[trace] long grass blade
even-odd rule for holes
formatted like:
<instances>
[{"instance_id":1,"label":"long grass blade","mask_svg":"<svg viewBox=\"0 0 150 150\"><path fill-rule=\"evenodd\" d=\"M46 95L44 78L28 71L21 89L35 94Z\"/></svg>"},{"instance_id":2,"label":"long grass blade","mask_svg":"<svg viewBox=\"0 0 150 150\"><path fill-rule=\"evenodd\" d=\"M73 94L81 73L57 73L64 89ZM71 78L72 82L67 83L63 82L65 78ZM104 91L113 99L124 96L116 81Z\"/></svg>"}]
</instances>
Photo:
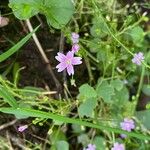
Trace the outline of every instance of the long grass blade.
<instances>
[{"instance_id":1,"label":"long grass blade","mask_svg":"<svg viewBox=\"0 0 150 150\"><path fill-rule=\"evenodd\" d=\"M32 32L27 35L20 41L11 48L5 52L0 55L0 62L4 61L5 60L20 49L31 37L33 33L36 32L39 27L38 25L33 31L33 32Z\"/></svg>"},{"instance_id":2,"label":"long grass blade","mask_svg":"<svg viewBox=\"0 0 150 150\"><path fill-rule=\"evenodd\" d=\"M116 128L108 127L110 126L105 126L101 124L95 124L85 121L83 121L79 119L71 118L55 114L48 112L41 111L32 109L20 108L0 108L0 111L6 113L12 114L16 115L14 114L26 115L32 117L36 117L49 119L61 121L64 123L75 124L81 125L89 127L107 131L116 133L121 134L126 134L128 136L133 137L144 140L150 140L150 136L148 135L140 134L142 133L129 132Z\"/></svg>"}]
</instances>

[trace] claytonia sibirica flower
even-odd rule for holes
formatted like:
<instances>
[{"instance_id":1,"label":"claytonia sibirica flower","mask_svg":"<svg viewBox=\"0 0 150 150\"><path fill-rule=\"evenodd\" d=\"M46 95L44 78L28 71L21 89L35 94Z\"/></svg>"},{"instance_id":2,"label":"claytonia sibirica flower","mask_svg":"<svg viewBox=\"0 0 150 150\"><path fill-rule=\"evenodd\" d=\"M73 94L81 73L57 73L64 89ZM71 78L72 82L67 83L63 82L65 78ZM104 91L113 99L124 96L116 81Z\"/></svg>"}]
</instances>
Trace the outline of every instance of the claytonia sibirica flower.
<instances>
[{"instance_id":1,"label":"claytonia sibirica flower","mask_svg":"<svg viewBox=\"0 0 150 150\"><path fill-rule=\"evenodd\" d=\"M124 121L120 123L121 128L126 131L130 132L131 130L135 128L135 124L133 120L128 118L124 118ZM122 137L120 138L125 138L128 136L124 134L119 135Z\"/></svg>"},{"instance_id":2,"label":"claytonia sibirica flower","mask_svg":"<svg viewBox=\"0 0 150 150\"><path fill-rule=\"evenodd\" d=\"M133 58L132 61L134 63L137 65L141 65L142 61L144 61L144 56L142 52L138 52L140 53L135 53Z\"/></svg>"},{"instance_id":3,"label":"claytonia sibirica flower","mask_svg":"<svg viewBox=\"0 0 150 150\"><path fill-rule=\"evenodd\" d=\"M135 124L133 120L128 118L124 118L124 121L120 123L121 128L126 131L130 132L131 130L135 128Z\"/></svg>"},{"instance_id":4,"label":"claytonia sibirica flower","mask_svg":"<svg viewBox=\"0 0 150 150\"><path fill-rule=\"evenodd\" d=\"M74 57L74 53L71 51L70 51L65 55L59 52L56 54L59 55L55 57L60 63L55 67L59 70L57 71L60 72L66 69L67 69L67 71L68 75L72 75L70 74L74 75L74 70L73 66L76 65L78 65L82 63L81 59L83 58L79 57Z\"/></svg>"},{"instance_id":5,"label":"claytonia sibirica flower","mask_svg":"<svg viewBox=\"0 0 150 150\"><path fill-rule=\"evenodd\" d=\"M22 132L28 128L28 125L23 125L24 126L20 126L18 129L19 132Z\"/></svg>"},{"instance_id":6,"label":"claytonia sibirica flower","mask_svg":"<svg viewBox=\"0 0 150 150\"><path fill-rule=\"evenodd\" d=\"M72 47L72 51L75 53L79 51L80 47L78 44L74 44Z\"/></svg>"},{"instance_id":7,"label":"claytonia sibirica flower","mask_svg":"<svg viewBox=\"0 0 150 150\"><path fill-rule=\"evenodd\" d=\"M123 139L124 139L128 136L126 134L122 134L119 136Z\"/></svg>"},{"instance_id":8,"label":"claytonia sibirica flower","mask_svg":"<svg viewBox=\"0 0 150 150\"><path fill-rule=\"evenodd\" d=\"M93 144L88 144L87 148L82 149L84 150L96 150L96 146Z\"/></svg>"},{"instance_id":9,"label":"claytonia sibirica flower","mask_svg":"<svg viewBox=\"0 0 150 150\"><path fill-rule=\"evenodd\" d=\"M71 35L71 39L73 44L77 44L79 41L79 34L73 32Z\"/></svg>"},{"instance_id":10,"label":"claytonia sibirica flower","mask_svg":"<svg viewBox=\"0 0 150 150\"><path fill-rule=\"evenodd\" d=\"M123 144L119 144L117 141L115 144L114 142L114 146L110 149L113 150L125 150L125 148Z\"/></svg>"}]
</instances>

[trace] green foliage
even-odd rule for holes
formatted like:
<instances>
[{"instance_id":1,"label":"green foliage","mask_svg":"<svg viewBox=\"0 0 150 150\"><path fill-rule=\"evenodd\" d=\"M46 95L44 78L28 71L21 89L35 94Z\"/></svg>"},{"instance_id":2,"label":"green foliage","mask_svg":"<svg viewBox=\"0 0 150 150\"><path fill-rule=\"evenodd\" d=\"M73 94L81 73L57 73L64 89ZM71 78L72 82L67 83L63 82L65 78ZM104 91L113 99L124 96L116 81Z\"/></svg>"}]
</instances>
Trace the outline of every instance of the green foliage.
<instances>
[{"instance_id":1,"label":"green foliage","mask_svg":"<svg viewBox=\"0 0 150 150\"><path fill-rule=\"evenodd\" d=\"M92 26L90 31L92 36L96 37L100 37L100 38L104 37L109 33L107 28L105 24L101 18L100 16L97 16L93 19L92 24L93 22L93 26Z\"/></svg>"},{"instance_id":2,"label":"green foliage","mask_svg":"<svg viewBox=\"0 0 150 150\"><path fill-rule=\"evenodd\" d=\"M143 110L145 111L140 111L136 112L135 116L139 119L142 124L148 129L150 129L150 116L149 118L150 114L150 110Z\"/></svg>"},{"instance_id":3,"label":"green foliage","mask_svg":"<svg viewBox=\"0 0 150 150\"><path fill-rule=\"evenodd\" d=\"M78 143L80 143L85 146L85 144L86 146L89 141L90 140L87 134L84 133L84 134L79 135L78 138Z\"/></svg>"},{"instance_id":4,"label":"green foliage","mask_svg":"<svg viewBox=\"0 0 150 150\"><path fill-rule=\"evenodd\" d=\"M39 13L40 9L39 5L40 6L41 6L43 2L41 1L43 0L18 0L20 1L16 0L9 0L9 6L13 11L14 14L17 18L22 20L23 18L23 20L28 19L33 16Z\"/></svg>"},{"instance_id":5,"label":"green foliage","mask_svg":"<svg viewBox=\"0 0 150 150\"><path fill-rule=\"evenodd\" d=\"M145 95L150 96L150 85L146 84L145 83L142 87L142 91Z\"/></svg>"},{"instance_id":6,"label":"green foliage","mask_svg":"<svg viewBox=\"0 0 150 150\"><path fill-rule=\"evenodd\" d=\"M61 28L65 26L68 22L72 16L73 14L74 9L73 4L71 1L72 0L46 0L44 1L44 5L42 9L42 10L41 14L42 13L46 16L48 24L56 28Z\"/></svg>"},{"instance_id":7,"label":"green foliage","mask_svg":"<svg viewBox=\"0 0 150 150\"><path fill-rule=\"evenodd\" d=\"M132 11L142 5L142 7L149 7L145 2L128 7L124 7L123 1L109 1L87 0L88 1L80 0L73 1L71 0L9 0L9 6L17 18L21 20L26 20L40 13L45 16L48 24L57 29L62 28L61 33L67 37L67 44L71 41L70 36L71 32L78 32L80 36L79 44L81 48L77 55L82 55L84 59L81 68L83 67L88 74L83 74L83 82L77 72L75 79L78 79L77 85L80 85L78 95L71 94L76 92L79 87L71 88L69 83L64 90L65 98L57 91L62 99L56 99L52 96L47 95L48 92L38 87L29 86L20 88L18 77L21 65L22 64L14 61L10 67L6 70L2 71L5 78L0 81L0 112L8 114L13 114L18 119L24 119L30 117L37 118L31 122L35 125L39 125L44 127L44 122L50 127L45 145L51 145L51 150L69 150L69 145L68 141L74 142L75 139L77 147L70 147L76 149L81 149L90 143L96 145L96 150L110 149L114 142L124 143L127 149L149 149L145 141L141 141L142 139L146 140L150 140L148 129L150 128L149 110L136 112L136 107L141 93L150 96L149 75L149 59L150 55L149 51L149 27L147 22L150 19L141 13L139 13L140 9L134 12ZM13 47L0 55L0 62L3 62L20 49L29 39L38 27L31 33L30 33ZM134 119L136 127L131 133L120 129L120 121L129 116ZM140 51L144 53L145 59L143 63L146 71L143 71L140 66L137 66L131 62L134 54ZM13 78L14 84L8 81L11 75L7 77L8 71L12 69L13 65ZM120 139L120 134L127 134L127 139ZM67 25L72 16L74 11L74 7L77 9L68 27ZM146 108L150 109L150 104L146 104ZM38 145L37 150L44 147ZM31 148L36 149L36 144ZM75 82L74 76L71 80ZM148 79L145 84L145 77ZM123 83L126 79L127 83ZM66 124L71 124L71 127ZM130 137L135 138L130 140ZM86 83L81 85L84 81ZM134 91L131 90L135 87ZM42 21L44 21L40 15Z\"/></svg>"},{"instance_id":8,"label":"green foliage","mask_svg":"<svg viewBox=\"0 0 150 150\"><path fill-rule=\"evenodd\" d=\"M97 104L97 99L95 98L90 98L88 99L79 106L78 111L80 117L84 117L84 116L93 118L94 116L94 110Z\"/></svg>"},{"instance_id":9,"label":"green foliage","mask_svg":"<svg viewBox=\"0 0 150 150\"><path fill-rule=\"evenodd\" d=\"M69 144L65 141L57 141L56 144L57 150L69 150Z\"/></svg>"},{"instance_id":10,"label":"green foliage","mask_svg":"<svg viewBox=\"0 0 150 150\"><path fill-rule=\"evenodd\" d=\"M105 144L106 142L104 138L100 136L96 136L93 140L93 144L97 145L96 146L96 149L99 150L104 150L105 148Z\"/></svg>"},{"instance_id":11,"label":"green foliage","mask_svg":"<svg viewBox=\"0 0 150 150\"><path fill-rule=\"evenodd\" d=\"M56 128L54 128L52 132L49 136L50 142L51 140L52 145L56 145L54 146L58 145L56 143L60 141L65 141L66 140L66 136L65 135L60 129Z\"/></svg>"},{"instance_id":12,"label":"green foliage","mask_svg":"<svg viewBox=\"0 0 150 150\"><path fill-rule=\"evenodd\" d=\"M20 41L7 51L0 55L0 62L4 61L5 60L11 56L13 54L19 50L31 37L34 32L36 32L39 27L39 26L35 28L32 32L27 35Z\"/></svg>"},{"instance_id":13,"label":"green foliage","mask_svg":"<svg viewBox=\"0 0 150 150\"><path fill-rule=\"evenodd\" d=\"M85 127L74 124L72 124L72 128L74 133L81 133L85 131Z\"/></svg>"},{"instance_id":14,"label":"green foliage","mask_svg":"<svg viewBox=\"0 0 150 150\"><path fill-rule=\"evenodd\" d=\"M14 98L10 92L8 92L8 90L5 86L1 85L0 86L0 97L4 99L3 100L7 102L11 107L17 108L18 106L16 99Z\"/></svg>"},{"instance_id":15,"label":"green foliage","mask_svg":"<svg viewBox=\"0 0 150 150\"><path fill-rule=\"evenodd\" d=\"M78 98L79 99L83 101L85 101L89 98L94 98L98 95L97 94L93 87L92 87L87 84L83 84L79 89L79 93Z\"/></svg>"},{"instance_id":16,"label":"green foliage","mask_svg":"<svg viewBox=\"0 0 150 150\"><path fill-rule=\"evenodd\" d=\"M139 26L135 27L134 28L130 30L128 34L130 35L132 39L134 44L138 46L142 46L141 45L144 39L144 33L143 29Z\"/></svg>"},{"instance_id":17,"label":"green foliage","mask_svg":"<svg viewBox=\"0 0 150 150\"><path fill-rule=\"evenodd\" d=\"M114 95L113 98L116 103L117 101L117 104L122 104L126 103L129 99L129 91L128 90L125 86L119 91L116 90Z\"/></svg>"},{"instance_id":18,"label":"green foliage","mask_svg":"<svg viewBox=\"0 0 150 150\"><path fill-rule=\"evenodd\" d=\"M97 129L104 130L108 131L122 134L126 134L127 136L131 136L139 139L143 139L146 140L144 139L150 140L150 137L148 135L144 135L139 133L129 132L116 128L107 126L103 126L102 124L98 124L92 123L85 121L83 121L79 119L70 118L55 114L48 112L41 111L33 109L21 108L4 107L1 107L0 110L1 112L11 114L17 115L15 114L26 115L32 117L36 117L46 119L58 120L64 122L62 123L67 123L80 125L89 127Z\"/></svg>"},{"instance_id":19,"label":"green foliage","mask_svg":"<svg viewBox=\"0 0 150 150\"><path fill-rule=\"evenodd\" d=\"M114 90L113 86L106 81L102 81L102 83L98 83L96 90L99 97L103 98L103 100L107 103L111 103L112 102L111 99L112 95L114 95Z\"/></svg>"},{"instance_id":20,"label":"green foliage","mask_svg":"<svg viewBox=\"0 0 150 150\"><path fill-rule=\"evenodd\" d=\"M110 84L118 91L120 91L123 87L123 82L121 80L117 79L113 80L111 80Z\"/></svg>"},{"instance_id":21,"label":"green foliage","mask_svg":"<svg viewBox=\"0 0 150 150\"><path fill-rule=\"evenodd\" d=\"M40 13L46 16L48 24L54 27L55 28L59 28L57 29L64 27L68 22L73 14L74 9L73 4L71 1L71 0L34 0L19 0L21 1L15 0L9 0L10 4L9 5L11 9L12 9L15 16L19 19L23 20L28 19L37 14Z\"/></svg>"}]
</instances>

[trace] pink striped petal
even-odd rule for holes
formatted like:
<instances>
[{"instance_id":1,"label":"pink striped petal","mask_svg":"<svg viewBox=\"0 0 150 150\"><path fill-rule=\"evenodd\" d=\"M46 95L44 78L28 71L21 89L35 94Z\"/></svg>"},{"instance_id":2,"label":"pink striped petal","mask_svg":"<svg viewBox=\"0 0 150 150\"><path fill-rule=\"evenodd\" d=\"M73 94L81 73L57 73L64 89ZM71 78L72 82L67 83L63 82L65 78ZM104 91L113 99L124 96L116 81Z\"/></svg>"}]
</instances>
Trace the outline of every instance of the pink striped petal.
<instances>
[{"instance_id":1,"label":"pink striped petal","mask_svg":"<svg viewBox=\"0 0 150 150\"><path fill-rule=\"evenodd\" d=\"M72 75L71 74L73 75L74 73L74 69L72 65L68 65L67 68L68 75Z\"/></svg>"},{"instance_id":2,"label":"pink striped petal","mask_svg":"<svg viewBox=\"0 0 150 150\"><path fill-rule=\"evenodd\" d=\"M66 56L67 59L72 59L74 57L74 53L71 51L69 51Z\"/></svg>"},{"instance_id":3,"label":"pink striped petal","mask_svg":"<svg viewBox=\"0 0 150 150\"><path fill-rule=\"evenodd\" d=\"M81 59L83 58L79 57L74 57L72 60L72 65L78 65L82 63Z\"/></svg>"},{"instance_id":4,"label":"pink striped petal","mask_svg":"<svg viewBox=\"0 0 150 150\"><path fill-rule=\"evenodd\" d=\"M58 72L60 72L64 70L67 66L67 64L65 63L60 63L55 67L58 68Z\"/></svg>"},{"instance_id":5,"label":"pink striped petal","mask_svg":"<svg viewBox=\"0 0 150 150\"><path fill-rule=\"evenodd\" d=\"M61 62L65 61L66 57L65 55L59 52L56 54L59 56L55 56L56 59L60 62Z\"/></svg>"}]
</instances>

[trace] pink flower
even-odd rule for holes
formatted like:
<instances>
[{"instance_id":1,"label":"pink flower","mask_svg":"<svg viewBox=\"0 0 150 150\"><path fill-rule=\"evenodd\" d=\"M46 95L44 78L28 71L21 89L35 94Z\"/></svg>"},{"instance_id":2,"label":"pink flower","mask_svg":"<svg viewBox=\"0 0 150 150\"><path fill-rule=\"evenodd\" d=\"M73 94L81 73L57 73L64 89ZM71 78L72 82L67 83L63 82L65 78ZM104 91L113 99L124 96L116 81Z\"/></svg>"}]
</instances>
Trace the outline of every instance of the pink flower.
<instances>
[{"instance_id":1,"label":"pink flower","mask_svg":"<svg viewBox=\"0 0 150 150\"><path fill-rule=\"evenodd\" d=\"M79 42L79 34L78 33L74 33L74 31L71 35L71 39L73 44L75 44Z\"/></svg>"},{"instance_id":2,"label":"pink flower","mask_svg":"<svg viewBox=\"0 0 150 150\"><path fill-rule=\"evenodd\" d=\"M23 125L24 126L20 126L18 129L19 132L22 132L28 128L28 125Z\"/></svg>"},{"instance_id":3,"label":"pink flower","mask_svg":"<svg viewBox=\"0 0 150 150\"><path fill-rule=\"evenodd\" d=\"M59 55L55 57L60 63L55 67L59 70L57 71L60 72L64 70L64 69L68 69L67 70L68 75L72 75L70 74L74 75L74 70L73 65L78 65L82 63L81 59L83 58L79 57L74 57L74 53L71 51L70 51L65 55L59 52L56 54Z\"/></svg>"},{"instance_id":4,"label":"pink flower","mask_svg":"<svg viewBox=\"0 0 150 150\"><path fill-rule=\"evenodd\" d=\"M74 44L72 47L72 51L76 53L77 52L79 51L80 47L78 44Z\"/></svg>"},{"instance_id":5,"label":"pink flower","mask_svg":"<svg viewBox=\"0 0 150 150\"><path fill-rule=\"evenodd\" d=\"M135 125L133 120L128 118L124 118L124 121L120 123L121 128L124 130L128 131L129 132L136 127L135 126Z\"/></svg>"},{"instance_id":6,"label":"pink flower","mask_svg":"<svg viewBox=\"0 0 150 150\"><path fill-rule=\"evenodd\" d=\"M141 65L142 61L144 61L144 56L142 52L138 52L140 53L135 53L133 58L132 61L134 63L137 65Z\"/></svg>"},{"instance_id":7,"label":"pink flower","mask_svg":"<svg viewBox=\"0 0 150 150\"><path fill-rule=\"evenodd\" d=\"M117 141L115 144L114 142L114 146L110 149L113 150L125 150L125 148L123 144L119 144Z\"/></svg>"},{"instance_id":8,"label":"pink flower","mask_svg":"<svg viewBox=\"0 0 150 150\"><path fill-rule=\"evenodd\" d=\"M125 134L120 134L120 137L123 139L127 138L127 135Z\"/></svg>"}]
</instances>

